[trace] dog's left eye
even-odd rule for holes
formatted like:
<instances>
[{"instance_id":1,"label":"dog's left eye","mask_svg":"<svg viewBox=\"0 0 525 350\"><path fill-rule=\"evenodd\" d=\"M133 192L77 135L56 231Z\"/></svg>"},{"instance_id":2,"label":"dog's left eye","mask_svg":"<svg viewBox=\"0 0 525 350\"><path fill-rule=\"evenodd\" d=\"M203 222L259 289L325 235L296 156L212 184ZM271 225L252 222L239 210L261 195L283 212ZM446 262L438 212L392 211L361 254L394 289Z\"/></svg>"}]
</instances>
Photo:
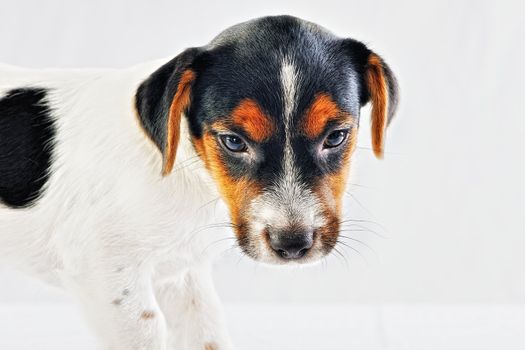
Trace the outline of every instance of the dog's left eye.
<instances>
[{"instance_id":1,"label":"dog's left eye","mask_svg":"<svg viewBox=\"0 0 525 350\"><path fill-rule=\"evenodd\" d=\"M324 142L324 148L334 148L340 146L346 139L348 134L348 130L336 130L329 134L326 138Z\"/></svg>"},{"instance_id":2,"label":"dog's left eye","mask_svg":"<svg viewBox=\"0 0 525 350\"><path fill-rule=\"evenodd\" d=\"M245 142L239 137L234 135L224 135L220 137L222 143L229 151L234 152L244 152L247 150L247 146Z\"/></svg>"}]
</instances>

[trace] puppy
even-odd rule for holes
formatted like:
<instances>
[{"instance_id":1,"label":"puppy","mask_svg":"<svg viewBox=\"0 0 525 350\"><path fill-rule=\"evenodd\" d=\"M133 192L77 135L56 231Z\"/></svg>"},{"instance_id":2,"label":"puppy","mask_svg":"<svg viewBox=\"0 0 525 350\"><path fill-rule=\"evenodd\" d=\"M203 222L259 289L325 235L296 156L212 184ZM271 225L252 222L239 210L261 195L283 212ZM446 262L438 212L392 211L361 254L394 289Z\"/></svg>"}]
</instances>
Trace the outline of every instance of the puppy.
<instances>
[{"instance_id":1,"label":"puppy","mask_svg":"<svg viewBox=\"0 0 525 350\"><path fill-rule=\"evenodd\" d=\"M352 39L341 39L315 24L287 16L258 18L229 28L205 46L187 49L171 60L161 60L122 70L30 70L0 65L0 257L11 265L72 292L78 299L106 349L142 349L232 350L232 345L223 326L221 308L210 277L211 250L205 249L218 239L208 229L218 226L212 203L218 197L225 202L237 244L245 254L261 262L273 264L299 264L313 262L330 253L337 242L341 217L342 196L355 147L361 107L371 101L372 148L377 157L383 156L384 132L396 109L398 97L396 78L383 60L363 44Z\"/></svg>"}]
</instances>

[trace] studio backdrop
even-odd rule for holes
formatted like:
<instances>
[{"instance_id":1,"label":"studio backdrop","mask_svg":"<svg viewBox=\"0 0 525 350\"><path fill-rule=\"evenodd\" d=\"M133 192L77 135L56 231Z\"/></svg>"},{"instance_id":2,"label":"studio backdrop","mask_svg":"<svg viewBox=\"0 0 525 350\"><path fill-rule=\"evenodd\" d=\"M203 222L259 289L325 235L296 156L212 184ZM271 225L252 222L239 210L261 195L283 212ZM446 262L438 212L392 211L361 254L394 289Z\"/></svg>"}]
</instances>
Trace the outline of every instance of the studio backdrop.
<instances>
[{"instance_id":1,"label":"studio backdrop","mask_svg":"<svg viewBox=\"0 0 525 350\"><path fill-rule=\"evenodd\" d=\"M319 23L341 36L362 40L384 57L398 76L401 92L400 109L388 132L385 160L376 160L370 148L368 108L362 111L358 148L352 164L352 174L345 201L345 218L358 220L344 234L352 238L327 260L313 267L279 269L260 266L243 257L234 249L225 249L215 268L219 293L228 302L339 302L520 303L525 301L525 225L524 221L525 137L524 76L522 64L525 60L523 4L502 1L274 1L249 2L243 1L16 1L2 0L0 4L0 62L29 67L124 67L153 59L174 56L187 47L203 45L224 28L250 18L273 14L290 14ZM3 269L0 273L0 302L65 301L65 295Z\"/></svg>"}]
</instances>

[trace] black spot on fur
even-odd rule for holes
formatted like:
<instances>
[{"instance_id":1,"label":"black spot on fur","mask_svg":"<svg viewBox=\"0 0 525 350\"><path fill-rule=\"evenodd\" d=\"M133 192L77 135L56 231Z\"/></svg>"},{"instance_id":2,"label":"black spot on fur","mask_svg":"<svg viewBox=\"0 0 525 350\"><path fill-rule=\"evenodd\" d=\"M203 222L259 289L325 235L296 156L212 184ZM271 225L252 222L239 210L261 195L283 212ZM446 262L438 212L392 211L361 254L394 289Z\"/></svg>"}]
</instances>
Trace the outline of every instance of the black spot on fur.
<instances>
[{"instance_id":1,"label":"black spot on fur","mask_svg":"<svg viewBox=\"0 0 525 350\"><path fill-rule=\"evenodd\" d=\"M20 208L29 206L41 195L42 189L49 177L48 170L50 166L55 129L50 110L45 101L46 90L37 88L23 88L9 91L6 95L0 98L0 201L13 208Z\"/></svg>"},{"instance_id":2,"label":"black spot on fur","mask_svg":"<svg viewBox=\"0 0 525 350\"><path fill-rule=\"evenodd\" d=\"M115 298L112 302L113 305L117 306L121 305L121 304L123 300L124 299L118 298L116 300Z\"/></svg>"}]
</instances>

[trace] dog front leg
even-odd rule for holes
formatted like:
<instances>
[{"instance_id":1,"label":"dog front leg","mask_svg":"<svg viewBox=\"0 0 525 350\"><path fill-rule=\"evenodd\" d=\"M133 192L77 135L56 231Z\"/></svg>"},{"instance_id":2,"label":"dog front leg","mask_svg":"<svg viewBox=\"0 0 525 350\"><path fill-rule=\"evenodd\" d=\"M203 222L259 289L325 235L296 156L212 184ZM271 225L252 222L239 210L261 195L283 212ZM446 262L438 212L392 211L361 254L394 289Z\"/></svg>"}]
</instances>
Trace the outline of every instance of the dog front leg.
<instances>
[{"instance_id":1,"label":"dog front leg","mask_svg":"<svg viewBox=\"0 0 525 350\"><path fill-rule=\"evenodd\" d=\"M159 302L166 318L170 335L171 349L178 350L232 350L233 346L226 330L220 301L216 293L211 275L211 269L207 266L189 270L180 278L176 281L163 284L159 291Z\"/></svg>"},{"instance_id":2,"label":"dog front leg","mask_svg":"<svg viewBox=\"0 0 525 350\"><path fill-rule=\"evenodd\" d=\"M149 273L126 267L118 267L109 271L97 271L97 275L85 276L80 281L76 277L74 282L69 284L80 299L86 314L103 342L104 347L111 350L166 350L167 346L166 337L166 324L164 316L155 298Z\"/></svg>"}]
</instances>

